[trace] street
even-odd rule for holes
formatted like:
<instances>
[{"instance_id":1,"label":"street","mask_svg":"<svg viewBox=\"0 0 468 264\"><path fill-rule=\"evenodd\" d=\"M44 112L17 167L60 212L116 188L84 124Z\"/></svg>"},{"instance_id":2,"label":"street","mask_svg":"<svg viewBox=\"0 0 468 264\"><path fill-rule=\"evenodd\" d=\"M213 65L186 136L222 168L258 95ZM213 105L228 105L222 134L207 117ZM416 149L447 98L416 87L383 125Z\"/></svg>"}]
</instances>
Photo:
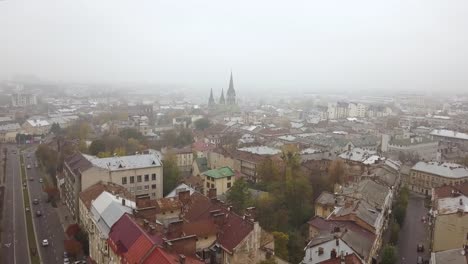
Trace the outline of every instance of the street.
<instances>
[{"instance_id":1,"label":"street","mask_svg":"<svg viewBox=\"0 0 468 264\"><path fill-rule=\"evenodd\" d=\"M47 194L43 190L43 185L39 181L42 176L41 173L40 168L35 166L36 162L34 151L24 153L25 166L30 165L30 169L26 169L26 174L28 179L33 178L33 182L28 180L28 185L30 196L33 215L33 220L37 239L40 244L43 239L48 239L49 243L49 246L45 247L38 245L43 263L59 263L63 261L64 243L64 232L55 208L53 208L51 204L47 202ZM33 205L32 201L35 199L39 199L39 205ZM36 211L40 210L43 216L37 217L36 215Z\"/></svg>"},{"instance_id":2,"label":"street","mask_svg":"<svg viewBox=\"0 0 468 264\"><path fill-rule=\"evenodd\" d=\"M30 263L26 224L25 215L25 210L23 202L22 183L19 165L19 150L13 146L9 146L7 156L5 192L3 219L2 228L3 231L2 236L2 263L16 263L20 264L25 263Z\"/></svg>"},{"instance_id":3,"label":"street","mask_svg":"<svg viewBox=\"0 0 468 264\"><path fill-rule=\"evenodd\" d=\"M418 256L422 256L424 260L429 260L430 256L429 229L428 224L421 221L422 216L427 216L428 211L424 206L424 196L423 196L410 192L407 210L405 220L399 234L398 251L401 263L416 263ZM418 243L422 243L424 246L424 252L417 252L417 247Z\"/></svg>"}]
</instances>

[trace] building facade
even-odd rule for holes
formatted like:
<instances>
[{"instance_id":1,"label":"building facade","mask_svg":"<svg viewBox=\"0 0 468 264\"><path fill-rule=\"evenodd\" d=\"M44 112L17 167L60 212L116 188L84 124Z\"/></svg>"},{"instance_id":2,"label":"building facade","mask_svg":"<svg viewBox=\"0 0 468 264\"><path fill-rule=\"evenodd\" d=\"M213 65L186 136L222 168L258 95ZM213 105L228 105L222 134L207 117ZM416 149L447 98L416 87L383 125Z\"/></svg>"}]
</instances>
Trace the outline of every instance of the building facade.
<instances>
[{"instance_id":1,"label":"building facade","mask_svg":"<svg viewBox=\"0 0 468 264\"><path fill-rule=\"evenodd\" d=\"M452 163L430 162L426 162L420 161L412 167L410 173L408 181L408 188L413 191L427 195L431 195L431 189L445 185L454 185L466 182L468 182L468 168L458 164Z\"/></svg>"}]
</instances>

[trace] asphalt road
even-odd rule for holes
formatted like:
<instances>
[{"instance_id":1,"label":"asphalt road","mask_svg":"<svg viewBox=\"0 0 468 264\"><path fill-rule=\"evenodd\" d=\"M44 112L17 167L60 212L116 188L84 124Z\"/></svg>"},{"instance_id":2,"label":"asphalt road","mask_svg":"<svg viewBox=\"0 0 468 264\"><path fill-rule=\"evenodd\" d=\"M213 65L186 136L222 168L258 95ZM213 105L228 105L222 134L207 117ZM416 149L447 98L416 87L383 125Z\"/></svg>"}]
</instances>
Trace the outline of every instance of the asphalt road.
<instances>
[{"instance_id":1,"label":"asphalt road","mask_svg":"<svg viewBox=\"0 0 468 264\"><path fill-rule=\"evenodd\" d=\"M410 192L407 210L405 220L399 234L398 249L400 260L398 263L408 264L412 263L416 263L418 256L422 256L424 260L429 260L430 256L429 247L429 229L428 224L421 221L422 216L427 216L428 211L424 206L424 197ZM421 242L424 246L424 252L417 252L417 244Z\"/></svg>"},{"instance_id":2,"label":"asphalt road","mask_svg":"<svg viewBox=\"0 0 468 264\"><path fill-rule=\"evenodd\" d=\"M3 227L2 238L2 262L7 264L11 263L15 264L30 263L25 215L25 210L23 202L22 188L22 183L19 165L19 150L13 146L8 147L6 174L4 207L2 229ZM17 153L13 155L13 149Z\"/></svg>"},{"instance_id":3,"label":"asphalt road","mask_svg":"<svg viewBox=\"0 0 468 264\"><path fill-rule=\"evenodd\" d=\"M29 164L31 168L26 170L28 181L28 185L32 207L33 213L33 219L37 238L40 244L44 238L49 240L49 246L45 247L41 245L37 246L40 248L42 261L44 263L59 263L63 261L64 243L64 232L55 208L54 209L50 203L47 203L47 194L43 190L43 185L38 181L42 176L39 168L35 168L36 158L34 152L24 152L25 167ZM40 201L38 205L32 205L32 199L37 199ZM37 210L41 211L42 216L38 217L35 216ZM33 181L29 181L30 178L34 179Z\"/></svg>"}]
</instances>

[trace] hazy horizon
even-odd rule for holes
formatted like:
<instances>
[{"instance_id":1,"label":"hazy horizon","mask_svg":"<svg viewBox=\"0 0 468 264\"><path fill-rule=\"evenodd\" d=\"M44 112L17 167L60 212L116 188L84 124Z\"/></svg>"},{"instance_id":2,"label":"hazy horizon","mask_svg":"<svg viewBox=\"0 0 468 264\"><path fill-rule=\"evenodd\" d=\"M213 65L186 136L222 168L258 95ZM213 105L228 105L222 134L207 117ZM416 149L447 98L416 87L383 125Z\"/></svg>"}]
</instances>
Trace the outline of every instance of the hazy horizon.
<instances>
[{"instance_id":1,"label":"hazy horizon","mask_svg":"<svg viewBox=\"0 0 468 264\"><path fill-rule=\"evenodd\" d=\"M202 1L186 2L140 1L42 1L4 0L0 3L0 79L9 79L18 74L31 74L48 81L112 83L153 83L178 85L189 88L219 91L227 88L230 71L234 74L235 88L245 94L254 89L280 91L306 91L310 92L339 91L354 92L378 90L385 91L464 91L468 82L468 18L464 13L468 8L467 1L388 1L384 3L373 1L300 1L288 2L266 1Z\"/></svg>"}]
</instances>

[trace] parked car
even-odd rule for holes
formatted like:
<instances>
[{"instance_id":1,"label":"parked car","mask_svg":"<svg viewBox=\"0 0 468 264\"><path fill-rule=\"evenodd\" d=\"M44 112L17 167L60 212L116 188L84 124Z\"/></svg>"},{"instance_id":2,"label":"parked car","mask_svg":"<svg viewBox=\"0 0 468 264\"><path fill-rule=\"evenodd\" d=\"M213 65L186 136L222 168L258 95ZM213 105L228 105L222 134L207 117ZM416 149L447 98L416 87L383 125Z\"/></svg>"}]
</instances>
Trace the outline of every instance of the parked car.
<instances>
[{"instance_id":1,"label":"parked car","mask_svg":"<svg viewBox=\"0 0 468 264\"><path fill-rule=\"evenodd\" d=\"M423 264L423 260L422 256L418 256L417 259L417 264Z\"/></svg>"},{"instance_id":2,"label":"parked car","mask_svg":"<svg viewBox=\"0 0 468 264\"><path fill-rule=\"evenodd\" d=\"M33 204L37 205L38 203L39 205L39 200L38 199L34 199L33 202Z\"/></svg>"},{"instance_id":3,"label":"parked car","mask_svg":"<svg viewBox=\"0 0 468 264\"><path fill-rule=\"evenodd\" d=\"M424 252L424 245L421 243L420 242L417 246L417 252Z\"/></svg>"},{"instance_id":4,"label":"parked car","mask_svg":"<svg viewBox=\"0 0 468 264\"><path fill-rule=\"evenodd\" d=\"M70 260L68 258L64 258L64 264L70 264Z\"/></svg>"},{"instance_id":5,"label":"parked car","mask_svg":"<svg viewBox=\"0 0 468 264\"><path fill-rule=\"evenodd\" d=\"M40 210L39 210L37 211L36 212L36 216L38 217L42 216L42 214Z\"/></svg>"},{"instance_id":6,"label":"parked car","mask_svg":"<svg viewBox=\"0 0 468 264\"><path fill-rule=\"evenodd\" d=\"M26 212L29 212L31 210L29 209L31 208L27 207L25 208Z\"/></svg>"},{"instance_id":7,"label":"parked car","mask_svg":"<svg viewBox=\"0 0 468 264\"><path fill-rule=\"evenodd\" d=\"M43 183L43 179L41 177L39 180L40 183Z\"/></svg>"},{"instance_id":8,"label":"parked car","mask_svg":"<svg viewBox=\"0 0 468 264\"><path fill-rule=\"evenodd\" d=\"M49 245L49 243L48 239L43 239L42 242L42 246L45 247Z\"/></svg>"},{"instance_id":9,"label":"parked car","mask_svg":"<svg viewBox=\"0 0 468 264\"><path fill-rule=\"evenodd\" d=\"M27 169L31 169L31 165L29 163L27 166Z\"/></svg>"}]
</instances>

